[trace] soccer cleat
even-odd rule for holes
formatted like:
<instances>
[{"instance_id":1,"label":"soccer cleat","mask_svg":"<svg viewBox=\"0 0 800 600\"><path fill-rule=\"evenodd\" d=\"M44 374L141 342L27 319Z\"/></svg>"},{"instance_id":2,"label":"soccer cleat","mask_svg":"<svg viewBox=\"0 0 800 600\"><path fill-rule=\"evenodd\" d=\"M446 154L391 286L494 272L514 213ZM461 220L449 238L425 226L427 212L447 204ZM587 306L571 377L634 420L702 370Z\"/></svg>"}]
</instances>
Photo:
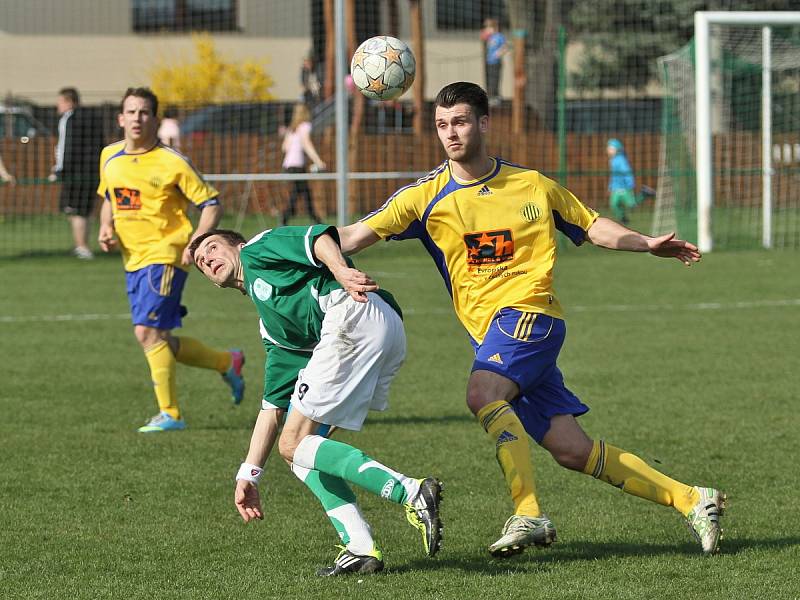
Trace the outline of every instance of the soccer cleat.
<instances>
[{"instance_id":1,"label":"soccer cleat","mask_svg":"<svg viewBox=\"0 0 800 600\"><path fill-rule=\"evenodd\" d=\"M223 380L228 384L231 389L232 395L232 400L234 405L239 405L244 397L245 383L242 373L242 369L245 363L244 351L237 349L231 349L231 366L222 376Z\"/></svg>"},{"instance_id":2,"label":"soccer cleat","mask_svg":"<svg viewBox=\"0 0 800 600\"><path fill-rule=\"evenodd\" d=\"M73 255L79 259L84 260L92 260L94 257L94 255L90 249L85 247L76 247L73 251Z\"/></svg>"},{"instance_id":3,"label":"soccer cleat","mask_svg":"<svg viewBox=\"0 0 800 600\"><path fill-rule=\"evenodd\" d=\"M540 517L531 517L520 515L512 515L506 522L502 531L502 537L489 547L490 554L495 557L509 557L523 552L526 547L533 545L546 547L556 541L556 531L554 523L543 513Z\"/></svg>"},{"instance_id":4,"label":"soccer cleat","mask_svg":"<svg viewBox=\"0 0 800 600\"><path fill-rule=\"evenodd\" d=\"M727 496L724 492L712 488L694 487L700 493L700 498L686 517L688 526L692 534L701 545L704 554L712 554L719 551L719 541L723 535L719 520L723 514L726 506Z\"/></svg>"},{"instance_id":5,"label":"soccer cleat","mask_svg":"<svg viewBox=\"0 0 800 600\"><path fill-rule=\"evenodd\" d=\"M419 491L413 501L405 503L406 516L409 523L421 532L425 551L429 557L434 556L441 547L443 532L443 525L439 516L439 505L441 501L442 483L437 479L430 477L419 481Z\"/></svg>"},{"instance_id":6,"label":"soccer cleat","mask_svg":"<svg viewBox=\"0 0 800 600\"><path fill-rule=\"evenodd\" d=\"M382 559L382 553L376 547L369 555L357 555L351 552L345 546L337 546L341 549L332 566L323 568L317 571L317 576L326 577L350 574L367 574L376 573L382 571L384 567L384 563Z\"/></svg>"},{"instance_id":7,"label":"soccer cleat","mask_svg":"<svg viewBox=\"0 0 800 600\"><path fill-rule=\"evenodd\" d=\"M181 419L175 419L165 412L161 412L152 418L143 426L137 429L139 433L148 433L183 430L186 426L184 421Z\"/></svg>"}]
</instances>

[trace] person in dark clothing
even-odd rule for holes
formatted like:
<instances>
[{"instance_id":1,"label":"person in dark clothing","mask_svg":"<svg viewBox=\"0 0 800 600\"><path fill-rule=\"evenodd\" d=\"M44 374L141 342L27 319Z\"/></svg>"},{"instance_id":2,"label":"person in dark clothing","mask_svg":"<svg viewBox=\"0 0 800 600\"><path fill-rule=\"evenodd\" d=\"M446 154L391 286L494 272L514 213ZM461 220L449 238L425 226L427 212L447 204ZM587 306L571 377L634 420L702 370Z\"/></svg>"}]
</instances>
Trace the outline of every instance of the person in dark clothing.
<instances>
[{"instance_id":1,"label":"person in dark clothing","mask_svg":"<svg viewBox=\"0 0 800 600\"><path fill-rule=\"evenodd\" d=\"M80 107L80 100L78 92L75 88L67 87L59 91L56 106L60 116L58 124L58 140L55 152L56 163L53 168L53 178L61 183L60 208L68 217L74 242L74 254L77 258L85 260L92 259L94 255L88 245L88 219L92 212L99 180L97 165L100 153L104 145L102 129L89 112Z\"/></svg>"}]
</instances>

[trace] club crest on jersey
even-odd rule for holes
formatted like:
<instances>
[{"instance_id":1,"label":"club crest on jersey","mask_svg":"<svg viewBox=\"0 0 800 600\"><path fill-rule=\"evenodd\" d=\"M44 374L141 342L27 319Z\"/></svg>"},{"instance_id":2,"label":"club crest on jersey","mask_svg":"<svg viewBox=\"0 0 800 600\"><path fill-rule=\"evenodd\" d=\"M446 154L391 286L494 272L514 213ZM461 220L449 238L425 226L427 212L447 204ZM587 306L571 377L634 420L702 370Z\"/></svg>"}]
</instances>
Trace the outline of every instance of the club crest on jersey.
<instances>
[{"instance_id":1,"label":"club crest on jersey","mask_svg":"<svg viewBox=\"0 0 800 600\"><path fill-rule=\"evenodd\" d=\"M258 277L253 284L252 288L253 292L257 299L261 301L267 301L271 297L273 289L271 285L265 281Z\"/></svg>"},{"instance_id":2,"label":"club crest on jersey","mask_svg":"<svg viewBox=\"0 0 800 600\"><path fill-rule=\"evenodd\" d=\"M512 259L514 254L514 242L511 230L505 229L492 231L469 233L464 235L464 240L467 252L467 264L472 265L491 264L504 262Z\"/></svg>"},{"instance_id":3,"label":"club crest on jersey","mask_svg":"<svg viewBox=\"0 0 800 600\"><path fill-rule=\"evenodd\" d=\"M527 222L535 222L539 219L541 215L541 211L535 203L531 202L527 202L520 208L520 216Z\"/></svg>"},{"instance_id":4,"label":"club crest on jersey","mask_svg":"<svg viewBox=\"0 0 800 600\"><path fill-rule=\"evenodd\" d=\"M114 188L114 192L117 210L141 210L141 196L139 190L125 187L123 188Z\"/></svg>"}]
</instances>

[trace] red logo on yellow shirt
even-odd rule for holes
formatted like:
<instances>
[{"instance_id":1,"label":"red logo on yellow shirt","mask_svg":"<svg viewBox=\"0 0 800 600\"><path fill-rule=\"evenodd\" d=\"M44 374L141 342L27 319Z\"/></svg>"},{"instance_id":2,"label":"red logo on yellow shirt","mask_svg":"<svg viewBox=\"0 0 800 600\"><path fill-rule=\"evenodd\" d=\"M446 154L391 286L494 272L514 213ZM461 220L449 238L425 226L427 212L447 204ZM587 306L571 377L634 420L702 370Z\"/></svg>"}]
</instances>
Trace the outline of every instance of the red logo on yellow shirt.
<instances>
[{"instance_id":1,"label":"red logo on yellow shirt","mask_svg":"<svg viewBox=\"0 0 800 600\"><path fill-rule=\"evenodd\" d=\"M114 193L116 201L116 208L119 210L137 210L141 209L141 198L139 190L130 188L114 188Z\"/></svg>"},{"instance_id":2,"label":"red logo on yellow shirt","mask_svg":"<svg viewBox=\"0 0 800 600\"><path fill-rule=\"evenodd\" d=\"M464 240L467 252L467 264L474 265L500 263L513 259L514 251L514 243L511 230L505 229L501 230L464 234Z\"/></svg>"}]
</instances>

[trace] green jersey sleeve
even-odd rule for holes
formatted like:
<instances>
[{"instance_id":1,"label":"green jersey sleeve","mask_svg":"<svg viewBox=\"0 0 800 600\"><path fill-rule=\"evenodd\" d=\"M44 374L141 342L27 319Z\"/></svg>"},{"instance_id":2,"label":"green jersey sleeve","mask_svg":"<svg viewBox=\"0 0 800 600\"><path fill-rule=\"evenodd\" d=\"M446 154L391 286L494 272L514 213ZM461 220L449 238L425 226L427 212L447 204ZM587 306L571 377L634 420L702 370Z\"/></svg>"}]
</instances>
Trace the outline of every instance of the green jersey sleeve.
<instances>
[{"instance_id":1,"label":"green jersey sleeve","mask_svg":"<svg viewBox=\"0 0 800 600\"><path fill-rule=\"evenodd\" d=\"M313 252L314 243L321 236L325 234L331 235L338 245L339 239L336 227L327 225L315 225L311 226L287 226L265 231L251 239L242 250L242 257L252 266L259 268L268 268L273 265L284 264L288 262L320 268L325 266L317 260Z\"/></svg>"}]
</instances>

